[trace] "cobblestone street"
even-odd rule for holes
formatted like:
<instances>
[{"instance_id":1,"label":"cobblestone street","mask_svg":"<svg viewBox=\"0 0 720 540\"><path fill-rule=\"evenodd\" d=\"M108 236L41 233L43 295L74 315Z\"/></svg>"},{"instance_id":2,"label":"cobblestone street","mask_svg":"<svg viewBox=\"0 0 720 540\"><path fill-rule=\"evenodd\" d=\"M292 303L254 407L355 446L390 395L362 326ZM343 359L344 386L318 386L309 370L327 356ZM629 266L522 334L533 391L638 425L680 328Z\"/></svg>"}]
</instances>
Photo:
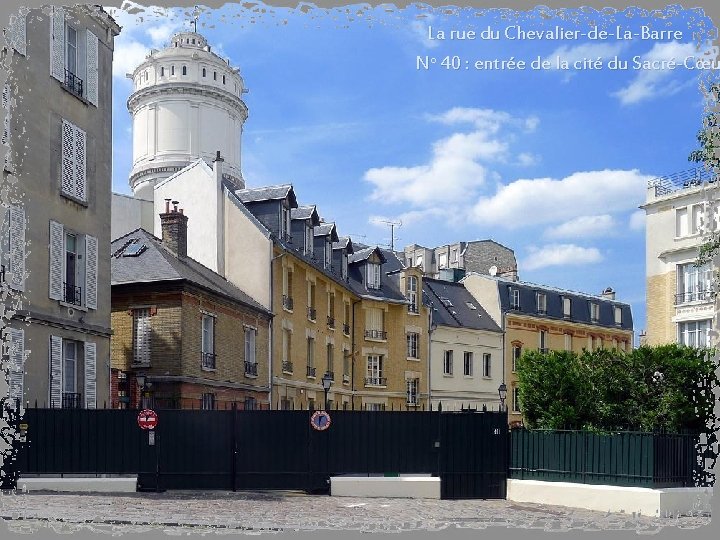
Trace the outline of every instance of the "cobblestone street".
<instances>
[{"instance_id":1,"label":"cobblestone street","mask_svg":"<svg viewBox=\"0 0 720 540\"><path fill-rule=\"evenodd\" d=\"M512 527L550 531L597 530L634 531L643 534L658 532L665 528L695 529L709 526L711 519L710 515L678 516L664 518L618 514L607 514L568 508L498 500L428 500L351 498L307 495L294 492L185 492L110 494L79 494L42 492L22 493L4 493L0 499L0 516L10 532L34 532L49 526L57 532L72 532L82 528L104 533L161 531L198 533L216 531L256 533L290 531L330 530L401 532L406 531L437 531L452 527L471 529L484 529L492 527Z\"/></svg>"}]
</instances>

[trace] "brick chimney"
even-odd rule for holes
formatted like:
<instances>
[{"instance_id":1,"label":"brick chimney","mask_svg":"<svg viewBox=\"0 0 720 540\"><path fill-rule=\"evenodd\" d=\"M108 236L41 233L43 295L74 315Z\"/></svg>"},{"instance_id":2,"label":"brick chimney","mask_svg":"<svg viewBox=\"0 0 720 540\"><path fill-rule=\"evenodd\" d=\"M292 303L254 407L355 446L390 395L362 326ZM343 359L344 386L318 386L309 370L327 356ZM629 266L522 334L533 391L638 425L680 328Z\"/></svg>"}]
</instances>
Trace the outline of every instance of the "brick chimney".
<instances>
[{"instance_id":1,"label":"brick chimney","mask_svg":"<svg viewBox=\"0 0 720 540\"><path fill-rule=\"evenodd\" d=\"M607 287L602 293L602 297L609 300L615 300L615 292L611 287Z\"/></svg>"},{"instance_id":2,"label":"brick chimney","mask_svg":"<svg viewBox=\"0 0 720 540\"><path fill-rule=\"evenodd\" d=\"M162 243L169 249L179 257L187 257L187 225L188 217L184 215L183 209L178 210L178 201L172 201L170 199L165 199L166 204L165 213L160 214L162 233ZM171 201L174 208L170 208Z\"/></svg>"}]
</instances>

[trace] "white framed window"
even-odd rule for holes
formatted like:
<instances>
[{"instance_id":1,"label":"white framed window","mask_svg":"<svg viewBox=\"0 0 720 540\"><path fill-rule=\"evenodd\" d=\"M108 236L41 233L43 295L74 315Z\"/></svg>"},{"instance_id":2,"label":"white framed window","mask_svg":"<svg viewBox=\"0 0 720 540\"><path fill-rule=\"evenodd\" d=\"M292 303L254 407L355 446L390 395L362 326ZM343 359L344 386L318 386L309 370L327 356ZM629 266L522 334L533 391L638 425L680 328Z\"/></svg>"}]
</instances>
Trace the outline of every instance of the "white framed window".
<instances>
[{"instance_id":1,"label":"white framed window","mask_svg":"<svg viewBox=\"0 0 720 540\"><path fill-rule=\"evenodd\" d=\"M216 401L214 393L202 393L202 410L214 410Z\"/></svg>"},{"instance_id":2,"label":"white framed window","mask_svg":"<svg viewBox=\"0 0 720 540\"><path fill-rule=\"evenodd\" d=\"M519 310L521 306L520 305L520 289L509 289L510 303L510 308L512 309Z\"/></svg>"},{"instance_id":3,"label":"white framed window","mask_svg":"<svg viewBox=\"0 0 720 540\"><path fill-rule=\"evenodd\" d=\"M469 377L473 376L473 352L465 351L463 355L463 370L464 376L469 376Z\"/></svg>"},{"instance_id":4,"label":"white framed window","mask_svg":"<svg viewBox=\"0 0 720 540\"><path fill-rule=\"evenodd\" d=\"M329 235L325 244L325 269L332 267L332 240Z\"/></svg>"},{"instance_id":5,"label":"white framed window","mask_svg":"<svg viewBox=\"0 0 720 540\"><path fill-rule=\"evenodd\" d=\"M622 325L622 308L617 306L614 309L614 318L615 324L619 326Z\"/></svg>"},{"instance_id":6,"label":"white framed window","mask_svg":"<svg viewBox=\"0 0 720 540\"><path fill-rule=\"evenodd\" d=\"M202 368L209 369L216 369L216 359L214 343L215 341L215 317L209 314L202 314L201 327L201 362Z\"/></svg>"},{"instance_id":7,"label":"white framed window","mask_svg":"<svg viewBox=\"0 0 720 540\"><path fill-rule=\"evenodd\" d=\"M91 309L97 309L97 298L98 242L97 238L65 229L63 224L50 220L50 261L49 298L75 306Z\"/></svg>"},{"instance_id":8,"label":"white framed window","mask_svg":"<svg viewBox=\"0 0 720 540\"><path fill-rule=\"evenodd\" d=\"M51 40L50 53L50 64L51 76L61 82L69 91L78 96L85 99L94 106L98 107L98 60L99 40L91 31L85 28L78 28L68 24L65 19L65 10L60 7L52 7L50 36Z\"/></svg>"},{"instance_id":9,"label":"white framed window","mask_svg":"<svg viewBox=\"0 0 720 540\"><path fill-rule=\"evenodd\" d=\"M419 359L419 334L415 332L408 332L407 335L407 357L413 359Z\"/></svg>"},{"instance_id":10,"label":"white framed window","mask_svg":"<svg viewBox=\"0 0 720 540\"><path fill-rule=\"evenodd\" d=\"M151 361L151 317L149 308L132 309L133 319L133 363L138 364L149 365Z\"/></svg>"},{"instance_id":11,"label":"white framed window","mask_svg":"<svg viewBox=\"0 0 720 540\"><path fill-rule=\"evenodd\" d=\"M518 361L522 354L522 345L518 344L516 344L512 346L512 371L515 372L516 370L517 361Z\"/></svg>"},{"instance_id":12,"label":"white framed window","mask_svg":"<svg viewBox=\"0 0 720 540\"><path fill-rule=\"evenodd\" d=\"M691 321L678 323L678 342L687 346L701 348L708 347L710 343L709 338L709 332L712 327L712 321L709 319L705 320Z\"/></svg>"},{"instance_id":13,"label":"white framed window","mask_svg":"<svg viewBox=\"0 0 720 540\"><path fill-rule=\"evenodd\" d=\"M368 355L367 358L366 385L375 386L385 386L386 382L383 371L383 355Z\"/></svg>"},{"instance_id":14,"label":"white framed window","mask_svg":"<svg viewBox=\"0 0 720 540\"><path fill-rule=\"evenodd\" d=\"M519 388L517 387L513 387L512 392L512 408L513 412L517 413L521 412L520 409Z\"/></svg>"},{"instance_id":15,"label":"white framed window","mask_svg":"<svg viewBox=\"0 0 720 540\"><path fill-rule=\"evenodd\" d=\"M418 281L416 276L408 276L407 280L406 293L407 298L410 303L408 306L408 311L411 313L419 313L417 298Z\"/></svg>"},{"instance_id":16,"label":"white framed window","mask_svg":"<svg viewBox=\"0 0 720 540\"><path fill-rule=\"evenodd\" d=\"M62 151L61 162L61 194L78 200L82 202L87 202L86 152L86 132L63 118L61 128L61 147Z\"/></svg>"},{"instance_id":17,"label":"white framed window","mask_svg":"<svg viewBox=\"0 0 720 540\"><path fill-rule=\"evenodd\" d=\"M66 24L66 30L65 43L66 47L65 56L65 65L70 74L77 76L79 74L78 69L77 53L78 45L78 33L76 29L68 24Z\"/></svg>"},{"instance_id":18,"label":"white framed window","mask_svg":"<svg viewBox=\"0 0 720 540\"><path fill-rule=\"evenodd\" d=\"M536 301L537 309L538 313L543 314L545 314L547 310L546 307L546 294L544 293L536 293Z\"/></svg>"},{"instance_id":19,"label":"white framed window","mask_svg":"<svg viewBox=\"0 0 720 540\"><path fill-rule=\"evenodd\" d=\"M450 376L453 374L453 350L445 350L443 360L443 374Z\"/></svg>"},{"instance_id":20,"label":"white framed window","mask_svg":"<svg viewBox=\"0 0 720 540\"><path fill-rule=\"evenodd\" d=\"M676 237L679 238L695 235L701 232L701 221L704 210L704 204L700 203L676 209Z\"/></svg>"},{"instance_id":21,"label":"white framed window","mask_svg":"<svg viewBox=\"0 0 720 540\"><path fill-rule=\"evenodd\" d=\"M377 263L367 263L367 289L380 289L381 285L381 265Z\"/></svg>"},{"instance_id":22,"label":"white framed window","mask_svg":"<svg viewBox=\"0 0 720 540\"><path fill-rule=\"evenodd\" d=\"M592 322L598 322L600 318L600 306L598 303L594 302L589 302L590 316Z\"/></svg>"},{"instance_id":23,"label":"white framed window","mask_svg":"<svg viewBox=\"0 0 720 540\"><path fill-rule=\"evenodd\" d=\"M484 353L483 356L483 377L487 377L487 378L491 377L492 359L491 354L489 353Z\"/></svg>"},{"instance_id":24,"label":"white framed window","mask_svg":"<svg viewBox=\"0 0 720 540\"><path fill-rule=\"evenodd\" d=\"M687 207L676 209L676 237L683 237L689 235L689 228L688 211Z\"/></svg>"},{"instance_id":25,"label":"white framed window","mask_svg":"<svg viewBox=\"0 0 720 540\"><path fill-rule=\"evenodd\" d=\"M406 401L408 405L417 405L419 398L419 379L415 378L406 380Z\"/></svg>"},{"instance_id":26,"label":"white framed window","mask_svg":"<svg viewBox=\"0 0 720 540\"><path fill-rule=\"evenodd\" d=\"M384 330L384 311L380 308L368 308L365 310L366 318L365 316L366 322L365 337L371 339L378 340L382 340L386 339L386 334Z\"/></svg>"},{"instance_id":27,"label":"white framed window","mask_svg":"<svg viewBox=\"0 0 720 540\"><path fill-rule=\"evenodd\" d=\"M76 341L64 340L63 343L63 394L75 393L77 389L77 375L78 347Z\"/></svg>"},{"instance_id":28,"label":"white framed window","mask_svg":"<svg viewBox=\"0 0 720 540\"><path fill-rule=\"evenodd\" d=\"M441 269L447 268L447 254L444 253L439 255L438 264L438 268Z\"/></svg>"},{"instance_id":29,"label":"white framed window","mask_svg":"<svg viewBox=\"0 0 720 540\"><path fill-rule=\"evenodd\" d=\"M708 263L697 268L692 262L677 266L677 289L676 304L681 304L690 302L711 300L712 297L707 293L712 290L713 276L711 265Z\"/></svg>"},{"instance_id":30,"label":"white framed window","mask_svg":"<svg viewBox=\"0 0 720 540\"><path fill-rule=\"evenodd\" d=\"M244 332L245 358L245 362L249 364L257 364L256 355L256 341L257 329L250 327L245 327Z\"/></svg>"},{"instance_id":31,"label":"white framed window","mask_svg":"<svg viewBox=\"0 0 720 540\"><path fill-rule=\"evenodd\" d=\"M567 297L562 297L563 309L563 316L566 317L570 317L571 315L571 298Z\"/></svg>"}]
</instances>

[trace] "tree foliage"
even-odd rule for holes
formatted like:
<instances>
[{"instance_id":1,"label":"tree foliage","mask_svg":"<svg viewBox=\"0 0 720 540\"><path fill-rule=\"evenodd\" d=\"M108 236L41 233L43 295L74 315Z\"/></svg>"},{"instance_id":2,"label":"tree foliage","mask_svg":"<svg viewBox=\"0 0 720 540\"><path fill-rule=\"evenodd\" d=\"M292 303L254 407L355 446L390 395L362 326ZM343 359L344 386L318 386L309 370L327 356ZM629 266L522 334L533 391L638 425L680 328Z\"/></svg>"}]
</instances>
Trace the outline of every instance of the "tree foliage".
<instances>
[{"instance_id":1,"label":"tree foliage","mask_svg":"<svg viewBox=\"0 0 720 540\"><path fill-rule=\"evenodd\" d=\"M529 350L517 362L520 404L527 427L534 429L584 429L606 431L629 430L676 432L686 430L705 432L714 420L713 412L714 400L713 388L717 387L716 362L711 351L673 344L654 347L645 346L626 352L603 349L579 353L552 351L545 353Z\"/></svg>"}]
</instances>

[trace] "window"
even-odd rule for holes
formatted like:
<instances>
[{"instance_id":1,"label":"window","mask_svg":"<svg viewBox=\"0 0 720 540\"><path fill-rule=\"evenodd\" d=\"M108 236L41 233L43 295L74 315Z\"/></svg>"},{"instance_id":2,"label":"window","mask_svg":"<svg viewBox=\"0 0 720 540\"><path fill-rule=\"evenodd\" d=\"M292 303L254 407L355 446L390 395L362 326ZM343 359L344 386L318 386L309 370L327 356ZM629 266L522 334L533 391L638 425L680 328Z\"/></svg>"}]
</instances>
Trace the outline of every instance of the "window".
<instances>
[{"instance_id":1,"label":"window","mask_svg":"<svg viewBox=\"0 0 720 540\"><path fill-rule=\"evenodd\" d=\"M258 409L257 402L256 398L252 397L246 397L244 401L244 410L256 410Z\"/></svg>"},{"instance_id":2,"label":"window","mask_svg":"<svg viewBox=\"0 0 720 540\"><path fill-rule=\"evenodd\" d=\"M215 361L214 339L215 325L215 317L208 314L202 314L201 333L201 366L205 369L215 369L216 366Z\"/></svg>"},{"instance_id":3,"label":"window","mask_svg":"<svg viewBox=\"0 0 720 540\"><path fill-rule=\"evenodd\" d=\"M384 411L386 407L384 403L366 403L364 408L368 411L379 412Z\"/></svg>"},{"instance_id":4,"label":"window","mask_svg":"<svg viewBox=\"0 0 720 540\"><path fill-rule=\"evenodd\" d=\"M416 266L418 266L422 269L424 269L423 264L423 256L418 256L417 259Z\"/></svg>"},{"instance_id":5,"label":"window","mask_svg":"<svg viewBox=\"0 0 720 540\"><path fill-rule=\"evenodd\" d=\"M50 63L51 75L61 83L66 90L96 106L98 105L98 38L90 31L86 29L79 30L66 23L64 9L60 7L53 7L51 18Z\"/></svg>"},{"instance_id":6,"label":"window","mask_svg":"<svg viewBox=\"0 0 720 540\"><path fill-rule=\"evenodd\" d=\"M541 314L545 314L546 312L546 295L543 293L537 293L536 296L537 311Z\"/></svg>"},{"instance_id":7,"label":"window","mask_svg":"<svg viewBox=\"0 0 720 540\"><path fill-rule=\"evenodd\" d=\"M328 322L328 327L332 329L335 328L335 292L328 292L327 296L328 306L328 317L327 324Z\"/></svg>"},{"instance_id":8,"label":"window","mask_svg":"<svg viewBox=\"0 0 720 540\"><path fill-rule=\"evenodd\" d=\"M407 297L410 303L407 310L411 313L418 313L417 290L418 285L417 282L417 277L413 276L408 276L407 281Z\"/></svg>"},{"instance_id":9,"label":"window","mask_svg":"<svg viewBox=\"0 0 720 540\"><path fill-rule=\"evenodd\" d=\"M378 308L368 308L366 311L366 323L365 338L377 340L386 340L386 334L384 330L384 313L382 309Z\"/></svg>"},{"instance_id":10,"label":"window","mask_svg":"<svg viewBox=\"0 0 720 540\"><path fill-rule=\"evenodd\" d=\"M451 251L451 263L457 263L458 261L458 250L456 249Z\"/></svg>"},{"instance_id":11,"label":"window","mask_svg":"<svg viewBox=\"0 0 720 540\"><path fill-rule=\"evenodd\" d=\"M332 264L332 241L331 236L328 236L325 245L325 268L327 269L331 268Z\"/></svg>"},{"instance_id":12,"label":"window","mask_svg":"<svg viewBox=\"0 0 720 540\"><path fill-rule=\"evenodd\" d=\"M386 380L383 376L383 355L368 355L367 358L366 386L385 386Z\"/></svg>"},{"instance_id":13,"label":"window","mask_svg":"<svg viewBox=\"0 0 720 540\"><path fill-rule=\"evenodd\" d=\"M539 348L540 352L547 352L547 331L545 330L540 330L539 333Z\"/></svg>"},{"instance_id":14,"label":"window","mask_svg":"<svg viewBox=\"0 0 720 540\"><path fill-rule=\"evenodd\" d=\"M614 310L614 316L615 324L619 326L622 325L622 308L620 307L615 307Z\"/></svg>"},{"instance_id":15,"label":"window","mask_svg":"<svg viewBox=\"0 0 720 540\"><path fill-rule=\"evenodd\" d=\"M380 289L381 285L380 278L380 264L374 263L367 263L367 289Z\"/></svg>"},{"instance_id":16,"label":"window","mask_svg":"<svg viewBox=\"0 0 720 540\"><path fill-rule=\"evenodd\" d=\"M294 405L293 400L292 398L283 397L282 399L281 397L281 402L280 406L281 410L292 410L294 409Z\"/></svg>"},{"instance_id":17,"label":"window","mask_svg":"<svg viewBox=\"0 0 720 540\"><path fill-rule=\"evenodd\" d=\"M341 275L342 279L346 280L348 276L348 261L347 254L345 250L342 250L341 255Z\"/></svg>"},{"instance_id":18,"label":"window","mask_svg":"<svg viewBox=\"0 0 720 540\"><path fill-rule=\"evenodd\" d=\"M483 356L483 377L487 377L487 378L491 377L491 354L489 353L484 353Z\"/></svg>"},{"instance_id":19,"label":"window","mask_svg":"<svg viewBox=\"0 0 720 540\"><path fill-rule=\"evenodd\" d=\"M350 382L349 378L351 369L350 368L350 364L351 354L347 349L343 349L343 382Z\"/></svg>"},{"instance_id":20,"label":"window","mask_svg":"<svg viewBox=\"0 0 720 540\"><path fill-rule=\"evenodd\" d=\"M407 405L418 405L419 389L419 379L414 378L406 380Z\"/></svg>"},{"instance_id":21,"label":"window","mask_svg":"<svg viewBox=\"0 0 720 540\"><path fill-rule=\"evenodd\" d=\"M465 376L473 376L473 353L466 351L464 353L464 372L463 370Z\"/></svg>"},{"instance_id":22,"label":"window","mask_svg":"<svg viewBox=\"0 0 720 540\"><path fill-rule=\"evenodd\" d=\"M283 205L281 208L281 227L280 236L282 240L289 240L291 236L291 222L290 209Z\"/></svg>"},{"instance_id":23,"label":"window","mask_svg":"<svg viewBox=\"0 0 720 540\"><path fill-rule=\"evenodd\" d=\"M160 76L163 77L165 76L165 69L166 68L162 67L160 69Z\"/></svg>"},{"instance_id":24,"label":"window","mask_svg":"<svg viewBox=\"0 0 720 540\"><path fill-rule=\"evenodd\" d=\"M563 309L563 316L566 317L570 317L571 315L571 299L568 297L562 297Z\"/></svg>"},{"instance_id":25,"label":"window","mask_svg":"<svg viewBox=\"0 0 720 540\"><path fill-rule=\"evenodd\" d=\"M283 329L283 350L283 356L282 371L288 373L293 373L293 367L291 359L291 345L292 331L289 329Z\"/></svg>"},{"instance_id":26,"label":"window","mask_svg":"<svg viewBox=\"0 0 720 540\"><path fill-rule=\"evenodd\" d=\"M308 319L312 321L316 321L316 314L315 293L316 285L312 282L308 282Z\"/></svg>"},{"instance_id":27,"label":"window","mask_svg":"<svg viewBox=\"0 0 720 540\"><path fill-rule=\"evenodd\" d=\"M519 289L510 289L509 293L510 295L510 309L520 310L520 293Z\"/></svg>"},{"instance_id":28,"label":"window","mask_svg":"<svg viewBox=\"0 0 720 540\"><path fill-rule=\"evenodd\" d=\"M4 224L6 233L0 242L0 251L3 255L2 265L0 268L0 288L3 282L7 282L10 288L20 291L25 291L25 241L26 227L25 212L23 208L11 206L5 212L5 222ZM4 275L7 267L8 275Z\"/></svg>"},{"instance_id":29,"label":"window","mask_svg":"<svg viewBox=\"0 0 720 540\"><path fill-rule=\"evenodd\" d=\"M133 363L138 364L149 365L151 358L151 329L150 308L133 309Z\"/></svg>"},{"instance_id":30,"label":"window","mask_svg":"<svg viewBox=\"0 0 720 540\"><path fill-rule=\"evenodd\" d=\"M222 77L222 82L224 86L226 83L226 77L224 74Z\"/></svg>"},{"instance_id":31,"label":"window","mask_svg":"<svg viewBox=\"0 0 720 540\"><path fill-rule=\"evenodd\" d=\"M245 327L244 334L245 356L245 373L251 375L257 376L256 344L257 329L250 327Z\"/></svg>"},{"instance_id":32,"label":"window","mask_svg":"<svg viewBox=\"0 0 720 540\"><path fill-rule=\"evenodd\" d=\"M77 389L76 381L77 377L78 345L75 341L63 340L63 347L63 408L76 408L79 406L66 405L68 398L74 401L74 396Z\"/></svg>"},{"instance_id":33,"label":"window","mask_svg":"<svg viewBox=\"0 0 720 540\"><path fill-rule=\"evenodd\" d=\"M306 227L305 246L305 253L310 255L313 253L314 245L314 238L313 227L308 220L308 226Z\"/></svg>"},{"instance_id":34,"label":"window","mask_svg":"<svg viewBox=\"0 0 720 540\"><path fill-rule=\"evenodd\" d=\"M567 351L572 351L572 334L568 333L564 333L564 350Z\"/></svg>"},{"instance_id":35,"label":"window","mask_svg":"<svg viewBox=\"0 0 720 540\"><path fill-rule=\"evenodd\" d=\"M187 68L186 66L182 66L182 75L185 76L187 75Z\"/></svg>"},{"instance_id":36,"label":"window","mask_svg":"<svg viewBox=\"0 0 720 540\"><path fill-rule=\"evenodd\" d=\"M215 394L211 393L202 393L202 410L215 410Z\"/></svg>"},{"instance_id":37,"label":"window","mask_svg":"<svg viewBox=\"0 0 720 540\"><path fill-rule=\"evenodd\" d=\"M175 68L173 64L171 67L171 76L174 76L175 74Z\"/></svg>"},{"instance_id":38,"label":"window","mask_svg":"<svg viewBox=\"0 0 720 540\"><path fill-rule=\"evenodd\" d=\"M87 198L86 155L86 132L63 118L61 129L61 146L62 150L60 183L61 187L61 194L76 199L82 202L86 202Z\"/></svg>"},{"instance_id":39,"label":"window","mask_svg":"<svg viewBox=\"0 0 720 540\"><path fill-rule=\"evenodd\" d=\"M316 377L316 370L314 360L314 341L315 341L313 337L308 337L307 340L306 352L307 360L307 377Z\"/></svg>"},{"instance_id":40,"label":"window","mask_svg":"<svg viewBox=\"0 0 720 540\"><path fill-rule=\"evenodd\" d=\"M419 359L419 333L412 332L407 334L407 357L413 359Z\"/></svg>"},{"instance_id":41,"label":"window","mask_svg":"<svg viewBox=\"0 0 720 540\"><path fill-rule=\"evenodd\" d=\"M327 368L326 370L331 376L334 380L334 346L332 343L328 343L326 347Z\"/></svg>"},{"instance_id":42,"label":"window","mask_svg":"<svg viewBox=\"0 0 720 540\"><path fill-rule=\"evenodd\" d=\"M594 302L590 302L590 317L592 322L598 322L600 317L600 308L599 304Z\"/></svg>"},{"instance_id":43,"label":"window","mask_svg":"<svg viewBox=\"0 0 720 540\"><path fill-rule=\"evenodd\" d=\"M678 323L678 342L689 347L695 347L699 348L708 347L710 342L708 334L712 327L711 320L707 320L691 321Z\"/></svg>"},{"instance_id":44,"label":"window","mask_svg":"<svg viewBox=\"0 0 720 540\"><path fill-rule=\"evenodd\" d=\"M704 211L703 204L696 204L682 208L676 209L676 238L684 237L697 234L701 232L701 219Z\"/></svg>"},{"instance_id":45,"label":"window","mask_svg":"<svg viewBox=\"0 0 720 540\"><path fill-rule=\"evenodd\" d=\"M518 344L519 345L513 345L512 348L512 371L515 372L516 370L517 361L518 361L522 354L522 346Z\"/></svg>"},{"instance_id":46,"label":"window","mask_svg":"<svg viewBox=\"0 0 720 540\"><path fill-rule=\"evenodd\" d=\"M351 311L351 307L349 302L344 302L344 318L343 333L346 335L350 335L350 325Z\"/></svg>"},{"instance_id":47,"label":"window","mask_svg":"<svg viewBox=\"0 0 720 540\"><path fill-rule=\"evenodd\" d=\"M518 387L513 387L512 394L512 408L513 412L518 413L520 412L520 408L519 389Z\"/></svg>"},{"instance_id":48,"label":"window","mask_svg":"<svg viewBox=\"0 0 720 540\"><path fill-rule=\"evenodd\" d=\"M293 311L293 285L293 272L292 268L284 267L283 270L283 295L282 304L284 309L288 311Z\"/></svg>"},{"instance_id":49,"label":"window","mask_svg":"<svg viewBox=\"0 0 720 540\"><path fill-rule=\"evenodd\" d=\"M213 80L215 80L216 82L217 78L217 72L214 71L213 74Z\"/></svg>"},{"instance_id":50,"label":"window","mask_svg":"<svg viewBox=\"0 0 720 540\"><path fill-rule=\"evenodd\" d=\"M444 351L443 367L443 371L444 375L453 375L453 351L451 350Z\"/></svg>"},{"instance_id":51,"label":"window","mask_svg":"<svg viewBox=\"0 0 720 540\"><path fill-rule=\"evenodd\" d=\"M708 301L713 298L708 294L711 289L713 281L712 269L709 263L697 268L693 263L687 263L677 266L677 287L676 304L698 301Z\"/></svg>"},{"instance_id":52,"label":"window","mask_svg":"<svg viewBox=\"0 0 720 540\"><path fill-rule=\"evenodd\" d=\"M58 222L50 221L50 265L49 298L82 308L97 309L97 284L98 240L94 237L67 230Z\"/></svg>"},{"instance_id":53,"label":"window","mask_svg":"<svg viewBox=\"0 0 720 540\"><path fill-rule=\"evenodd\" d=\"M439 269L443 269L447 267L447 254L444 253L439 255L438 267Z\"/></svg>"},{"instance_id":54,"label":"window","mask_svg":"<svg viewBox=\"0 0 720 540\"><path fill-rule=\"evenodd\" d=\"M206 77L206 69L204 66L202 69L202 77Z\"/></svg>"},{"instance_id":55,"label":"window","mask_svg":"<svg viewBox=\"0 0 720 540\"><path fill-rule=\"evenodd\" d=\"M66 68L70 75L74 76L78 74L78 55L77 57L78 39L77 30L68 24L66 27L66 34L65 39L66 49L65 62Z\"/></svg>"}]
</instances>

